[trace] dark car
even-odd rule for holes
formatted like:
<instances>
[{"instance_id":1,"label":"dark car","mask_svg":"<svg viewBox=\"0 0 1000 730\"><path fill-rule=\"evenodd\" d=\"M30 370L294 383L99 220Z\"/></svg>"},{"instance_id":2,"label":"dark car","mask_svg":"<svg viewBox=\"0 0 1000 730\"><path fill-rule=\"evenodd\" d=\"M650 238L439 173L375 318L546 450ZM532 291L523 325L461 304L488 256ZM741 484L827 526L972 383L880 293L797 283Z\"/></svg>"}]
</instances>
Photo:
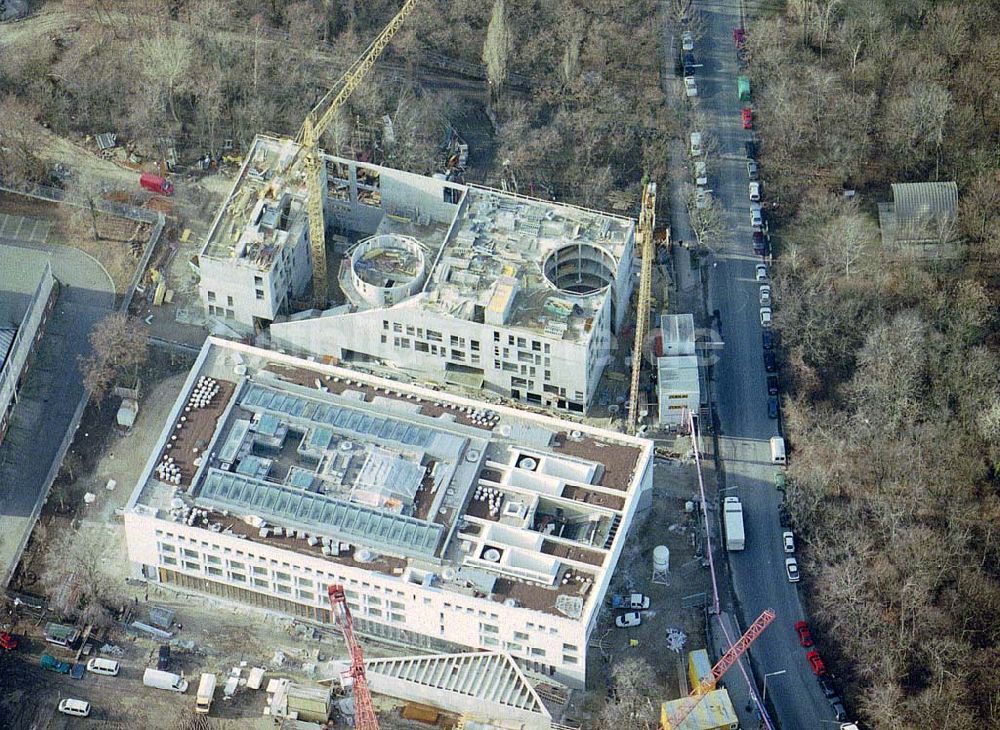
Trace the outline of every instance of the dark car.
<instances>
[{"instance_id":1,"label":"dark car","mask_svg":"<svg viewBox=\"0 0 1000 730\"><path fill-rule=\"evenodd\" d=\"M683 75L686 77L690 77L694 76L695 70L695 59L694 54L690 52L683 53L683 65L684 71Z\"/></svg>"},{"instance_id":2,"label":"dark car","mask_svg":"<svg viewBox=\"0 0 1000 730\"><path fill-rule=\"evenodd\" d=\"M746 156L748 159L755 160L756 158L756 146L755 141L749 140L744 142Z\"/></svg>"},{"instance_id":3,"label":"dark car","mask_svg":"<svg viewBox=\"0 0 1000 730\"><path fill-rule=\"evenodd\" d=\"M167 670L170 660L170 647L166 645L161 645L159 649L157 665L157 669L163 671Z\"/></svg>"},{"instance_id":4,"label":"dark car","mask_svg":"<svg viewBox=\"0 0 1000 730\"><path fill-rule=\"evenodd\" d=\"M839 698L835 701L832 697L830 701L837 721L843 721L847 719L847 713L842 703Z\"/></svg>"},{"instance_id":5,"label":"dark car","mask_svg":"<svg viewBox=\"0 0 1000 730\"><path fill-rule=\"evenodd\" d=\"M818 676L817 679L819 685L825 697L830 698L837 697L837 692L828 678L822 676Z\"/></svg>"},{"instance_id":6,"label":"dark car","mask_svg":"<svg viewBox=\"0 0 1000 730\"><path fill-rule=\"evenodd\" d=\"M767 254L767 242L765 236L762 231L753 231L753 250L754 254L763 256Z\"/></svg>"},{"instance_id":7,"label":"dark car","mask_svg":"<svg viewBox=\"0 0 1000 730\"><path fill-rule=\"evenodd\" d=\"M810 647L814 644L806 621L799 621L794 624L794 628L798 636L801 646L806 647Z\"/></svg>"},{"instance_id":8,"label":"dark car","mask_svg":"<svg viewBox=\"0 0 1000 730\"><path fill-rule=\"evenodd\" d=\"M764 350L769 350L773 349L774 345L774 338L773 331L766 329L762 331L762 344Z\"/></svg>"},{"instance_id":9,"label":"dark car","mask_svg":"<svg viewBox=\"0 0 1000 730\"><path fill-rule=\"evenodd\" d=\"M772 396L768 398L768 417L774 419L778 418L779 412L779 404L777 396Z\"/></svg>"},{"instance_id":10,"label":"dark car","mask_svg":"<svg viewBox=\"0 0 1000 730\"><path fill-rule=\"evenodd\" d=\"M774 353L771 351L765 351L763 357L764 355L764 364L766 372L771 373L776 372L776 359Z\"/></svg>"},{"instance_id":11,"label":"dark car","mask_svg":"<svg viewBox=\"0 0 1000 730\"><path fill-rule=\"evenodd\" d=\"M779 392L779 388L778 377L775 375L767 376L766 381L768 394L772 396L776 396Z\"/></svg>"}]
</instances>

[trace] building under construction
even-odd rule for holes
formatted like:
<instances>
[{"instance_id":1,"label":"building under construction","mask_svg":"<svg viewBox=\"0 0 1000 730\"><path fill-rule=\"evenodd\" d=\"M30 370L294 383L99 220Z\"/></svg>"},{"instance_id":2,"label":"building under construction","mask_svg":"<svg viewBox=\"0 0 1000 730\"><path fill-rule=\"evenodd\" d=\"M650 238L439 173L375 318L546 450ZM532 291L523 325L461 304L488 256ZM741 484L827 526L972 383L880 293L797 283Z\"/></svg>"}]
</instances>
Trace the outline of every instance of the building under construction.
<instances>
[{"instance_id":1,"label":"building under construction","mask_svg":"<svg viewBox=\"0 0 1000 730\"><path fill-rule=\"evenodd\" d=\"M135 576L330 624L329 585L343 585L356 632L437 652L506 651L524 668L570 686L583 687L588 648L631 522L651 503L653 460L651 441L508 407L483 408L482 403L234 342L209 338L197 359L126 508L124 518L128 552Z\"/></svg>"},{"instance_id":2,"label":"building under construction","mask_svg":"<svg viewBox=\"0 0 1000 730\"><path fill-rule=\"evenodd\" d=\"M377 364L418 380L492 391L513 400L579 412L587 411L627 310L631 293L635 225L631 219L325 155L321 174L326 231L327 295L321 308L307 304L316 288L306 212L308 192L305 175L283 175L300 150L294 141L257 137L200 254L200 296L207 313L240 333L269 328L272 344L287 350L344 361Z\"/></svg>"}]
</instances>

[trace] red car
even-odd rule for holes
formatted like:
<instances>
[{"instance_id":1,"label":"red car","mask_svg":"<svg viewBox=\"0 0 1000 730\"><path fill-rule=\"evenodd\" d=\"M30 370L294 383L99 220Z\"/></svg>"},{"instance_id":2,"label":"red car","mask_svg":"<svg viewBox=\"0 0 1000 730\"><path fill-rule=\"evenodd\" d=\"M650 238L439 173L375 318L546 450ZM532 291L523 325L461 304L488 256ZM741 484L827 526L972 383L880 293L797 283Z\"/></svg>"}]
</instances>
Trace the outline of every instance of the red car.
<instances>
[{"instance_id":1,"label":"red car","mask_svg":"<svg viewBox=\"0 0 1000 730\"><path fill-rule=\"evenodd\" d=\"M752 108L743 108L741 114L742 123L743 129L752 129Z\"/></svg>"},{"instance_id":2,"label":"red car","mask_svg":"<svg viewBox=\"0 0 1000 730\"><path fill-rule=\"evenodd\" d=\"M815 675L820 676L826 674L826 668L817 650L813 650L806 653L806 657L810 664L812 670Z\"/></svg>"},{"instance_id":3,"label":"red car","mask_svg":"<svg viewBox=\"0 0 1000 730\"><path fill-rule=\"evenodd\" d=\"M806 647L810 647L814 644L811 635L807 622L803 621L800 621L794 624L794 628L798 636L801 646Z\"/></svg>"},{"instance_id":4,"label":"red car","mask_svg":"<svg viewBox=\"0 0 1000 730\"><path fill-rule=\"evenodd\" d=\"M740 27L734 27L732 30L733 39L736 46L741 48L744 44L746 39L746 33L744 28Z\"/></svg>"},{"instance_id":5,"label":"red car","mask_svg":"<svg viewBox=\"0 0 1000 730\"><path fill-rule=\"evenodd\" d=\"M4 631L5 632L0 632L0 649L7 651L12 651L17 649L18 645L18 639L9 633Z\"/></svg>"}]
</instances>

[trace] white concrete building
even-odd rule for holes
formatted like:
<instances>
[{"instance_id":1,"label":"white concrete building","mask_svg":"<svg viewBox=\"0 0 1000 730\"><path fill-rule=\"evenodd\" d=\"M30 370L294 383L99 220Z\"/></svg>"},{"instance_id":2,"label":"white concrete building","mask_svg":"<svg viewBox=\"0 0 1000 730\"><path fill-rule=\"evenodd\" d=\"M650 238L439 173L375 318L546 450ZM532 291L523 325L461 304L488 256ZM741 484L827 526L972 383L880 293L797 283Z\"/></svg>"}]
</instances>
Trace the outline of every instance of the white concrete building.
<instances>
[{"instance_id":1,"label":"white concrete building","mask_svg":"<svg viewBox=\"0 0 1000 730\"><path fill-rule=\"evenodd\" d=\"M331 309L296 312L295 301L305 295L311 274L301 183L283 186L275 172L295 149L269 138L258 137L200 256L202 303L210 315L226 319L232 327L258 330L269 325L272 344L287 350L346 361L377 363L417 380L480 388L533 404L584 412L592 401L617 330L627 312L633 280L634 220L326 155L325 215L328 228L328 276L331 283ZM268 186L284 190L280 198L259 195Z\"/></svg>"},{"instance_id":2,"label":"white concrete building","mask_svg":"<svg viewBox=\"0 0 1000 730\"><path fill-rule=\"evenodd\" d=\"M576 687L584 682L588 643L631 521L650 504L653 450L646 440L504 407L484 411L481 403L211 337L202 350L124 513L128 550L135 575L318 621L329 622L327 587L343 583L358 632L404 644L442 651L505 650L527 668Z\"/></svg>"},{"instance_id":3,"label":"white concrete building","mask_svg":"<svg viewBox=\"0 0 1000 730\"><path fill-rule=\"evenodd\" d=\"M703 392L700 381L699 359L696 350L696 337L693 314L686 313L675 315L661 315L657 351L657 398L659 405L659 423L662 427L674 428L686 422L689 414L699 415Z\"/></svg>"},{"instance_id":4,"label":"white concrete building","mask_svg":"<svg viewBox=\"0 0 1000 730\"><path fill-rule=\"evenodd\" d=\"M55 281L47 253L23 248L0 245L0 441L2 441L9 425L18 392L24 381L33 354L43 332L55 300Z\"/></svg>"}]
</instances>

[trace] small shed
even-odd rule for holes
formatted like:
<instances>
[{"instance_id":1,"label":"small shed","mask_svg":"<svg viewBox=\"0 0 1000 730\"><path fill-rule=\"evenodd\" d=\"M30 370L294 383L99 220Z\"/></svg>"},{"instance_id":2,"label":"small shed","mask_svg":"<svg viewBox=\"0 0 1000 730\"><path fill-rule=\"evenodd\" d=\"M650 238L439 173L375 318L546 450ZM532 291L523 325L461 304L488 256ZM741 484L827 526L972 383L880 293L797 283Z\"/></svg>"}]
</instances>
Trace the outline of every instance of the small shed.
<instances>
[{"instance_id":1,"label":"small shed","mask_svg":"<svg viewBox=\"0 0 1000 730\"><path fill-rule=\"evenodd\" d=\"M134 423L138 413L138 402L131 398L124 398L116 416L116 421L119 426L126 429L131 429Z\"/></svg>"},{"instance_id":2,"label":"small shed","mask_svg":"<svg viewBox=\"0 0 1000 730\"><path fill-rule=\"evenodd\" d=\"M958 190L955 181L945 182L897 183L891 185L893 201L879 204L879 221L883 242L886 247L908 247L934 245L947 245L953 243L955 226L958 216Z\"/></svg>"}]
</instances>

